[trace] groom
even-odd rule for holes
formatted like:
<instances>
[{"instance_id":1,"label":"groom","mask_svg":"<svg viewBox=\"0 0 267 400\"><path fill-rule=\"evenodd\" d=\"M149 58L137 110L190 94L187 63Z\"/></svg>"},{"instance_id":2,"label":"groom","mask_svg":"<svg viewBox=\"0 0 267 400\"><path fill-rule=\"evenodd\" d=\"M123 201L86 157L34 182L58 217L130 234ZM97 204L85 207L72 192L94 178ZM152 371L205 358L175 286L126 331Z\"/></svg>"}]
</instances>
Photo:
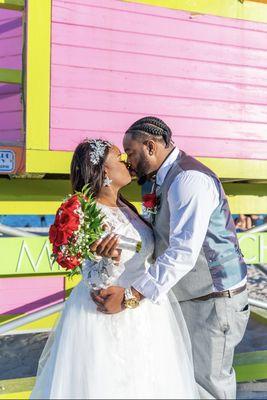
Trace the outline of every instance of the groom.
<instances>
[{"instance_id":1,"label":"groom","mask_svg":"<svg viewBox=\"0 0 267 400\"><path fill-rule=\"evenodd\" d=\"M156 303L172 288L181 306L191 338L196 380L209 393L217 399L236 399L236 386L235 373L232 367L235 346L241 341L248 321L249 311L246 284L247 268L242 256L236 235L235 228L223 188L217 176L208 168L173 145L171 129L160 119L153 117L145 117L135 122L127 131L124 138L124 147L133 170L141 183L151 179L157 200L157 209L152 221L155 238L155 263L133 283L130 292L136 301L147 298ZM121 311L124 307L125 297L125 289L114 286L100 292L99 296L93 296L103 312L114 313ZM104 244L96 246L95 250L100 255L105 255L105 247L110 252L111 245L107 237ZM118 255L114 247L114 257ZM126 293L129 298L129 289Z\"/></svg>"}]
</instances>

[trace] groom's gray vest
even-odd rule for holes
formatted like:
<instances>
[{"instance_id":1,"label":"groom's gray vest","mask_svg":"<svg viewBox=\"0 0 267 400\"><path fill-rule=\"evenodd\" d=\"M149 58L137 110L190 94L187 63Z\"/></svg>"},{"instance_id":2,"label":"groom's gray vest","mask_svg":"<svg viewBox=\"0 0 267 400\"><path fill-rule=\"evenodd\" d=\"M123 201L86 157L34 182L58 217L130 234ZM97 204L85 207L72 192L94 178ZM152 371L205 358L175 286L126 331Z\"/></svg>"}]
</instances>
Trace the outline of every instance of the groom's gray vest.
<instances>
[{"instance_id":1,"label":"groom's gray vest","mask_svg":"<svg viewBox=\"0 0 267 400\"><path fill-rule=\"evenodd\" d=\"M216 181L219 188L219 204L211 215L206 235L199 256L193 269L175 285L173 289L179 301L183 301L206 295L215 291L223 291L239 283L247 275L247 268L242 256L239 246L234 224L223 188L217 176L209 169L195 159L180 151L177 159L170 169L162 185L157 189L160 205L154 221L155 245L155 257L159 256L169 247L170 214L169 205L167 199L167 195L169 188L175 177L185 170L193 170L201 172L211 177Z\"/></svg>"}]
</instances>

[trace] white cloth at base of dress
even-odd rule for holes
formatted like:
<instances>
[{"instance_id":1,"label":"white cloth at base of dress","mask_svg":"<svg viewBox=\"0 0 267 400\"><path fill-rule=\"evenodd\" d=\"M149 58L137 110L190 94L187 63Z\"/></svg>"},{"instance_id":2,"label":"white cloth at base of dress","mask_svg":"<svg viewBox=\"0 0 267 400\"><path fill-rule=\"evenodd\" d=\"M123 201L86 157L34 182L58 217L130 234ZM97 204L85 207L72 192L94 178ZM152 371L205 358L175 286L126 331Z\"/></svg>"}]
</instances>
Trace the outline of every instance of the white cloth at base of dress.
<instances>
[{"instance_id":1,"label":"white cloth at base of dress","mask_svg":"<svg viewBox=\"0 0 267 400\"><path fill-rule=\"evenodd\" d=\"M36 383L31 395L31 399L160 399L194 399L199 398L198 388L194 378L190 340L184 319L178 302L171 293L163 298L159 304L154 304L146 299L142 301L139 307L133 310L127 309L120 313L112 315L103 314L97 311L95 303L91 299L88 284L88 271L84 271L84 278L73 290L66 304L55 330L50 336L40 359ZM131 210L127 206L116 209L103 208L107 220L116 227L116 231L128 237L138 238L143 244L141 252L135 253L126 250L122 250L121 274L109 272L112 283L127 287L149 266L149 261L153 251L153 237L150 228Z\"/></svg>"}]
</instances>

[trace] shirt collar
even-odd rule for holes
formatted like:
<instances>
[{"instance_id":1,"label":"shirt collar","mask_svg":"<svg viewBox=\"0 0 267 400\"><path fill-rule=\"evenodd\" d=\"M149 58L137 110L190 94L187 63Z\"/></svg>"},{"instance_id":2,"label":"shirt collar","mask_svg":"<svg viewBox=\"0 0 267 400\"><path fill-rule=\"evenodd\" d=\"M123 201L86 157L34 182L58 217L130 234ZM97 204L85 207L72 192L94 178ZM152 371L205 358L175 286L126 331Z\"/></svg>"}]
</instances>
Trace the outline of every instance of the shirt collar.
<instances>
[{"instance_id":1,"label":"shirt collar","mask_svg":"<svg viewBox=\"0 0 267 400\"><path fill-rule=\"evenodd\" d=\"M176 146L173 151L170 153L161 166L158 171L156 175L156 184L160 186L163 182L165 178L173 163L174 163L178 156L180 151L179 150Z\"/></svg>"}]
</instances>

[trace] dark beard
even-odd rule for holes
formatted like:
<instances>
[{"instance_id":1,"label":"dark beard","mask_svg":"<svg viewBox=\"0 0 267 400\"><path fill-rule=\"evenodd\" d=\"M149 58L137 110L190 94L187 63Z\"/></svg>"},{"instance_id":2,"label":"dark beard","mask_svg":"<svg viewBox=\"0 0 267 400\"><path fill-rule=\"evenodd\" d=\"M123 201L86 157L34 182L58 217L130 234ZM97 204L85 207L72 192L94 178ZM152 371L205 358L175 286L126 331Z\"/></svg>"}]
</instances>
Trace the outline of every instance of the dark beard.
<instances>
[{"instance_id":1,"label":"dark beard","mask_svg":"<svg viewBox=\"0 0 267 400\"><path fill-rule=\"evenodd\" d=\"M138 164L135 173L136 171L137 179L138 177L137 183L142 186L143 185L144 185L146 181L149 181L154 182L156 177L157 170L151 172L147 172L149 171L149 164L147 160L148 159L143 158Z\"/></svg>"},{"instance_id":2,"label":"dark beard","mask_svg":"<svg viewBox=\"0 0 267 400\"><path fill-rule=\"evenodd\" d=\"M140 179L139 177L137 181L138 185L142 186L143 185L144 185L147 180L147 176L145 175L143 176L140 177Z\"/></svg>"},{"instance_id":3,"label":"dark beard","mask_svg":"<svg viewBox=\"0 0 267 400\"><path fill-rule=\"evenodd\" d=\"M149 170L149 164L146 158L145 157L141 159L140 160L136 168L136 173L138 180L138 184L142 185L146 180L146 177Z\"/></svg>"}]
</instances>

